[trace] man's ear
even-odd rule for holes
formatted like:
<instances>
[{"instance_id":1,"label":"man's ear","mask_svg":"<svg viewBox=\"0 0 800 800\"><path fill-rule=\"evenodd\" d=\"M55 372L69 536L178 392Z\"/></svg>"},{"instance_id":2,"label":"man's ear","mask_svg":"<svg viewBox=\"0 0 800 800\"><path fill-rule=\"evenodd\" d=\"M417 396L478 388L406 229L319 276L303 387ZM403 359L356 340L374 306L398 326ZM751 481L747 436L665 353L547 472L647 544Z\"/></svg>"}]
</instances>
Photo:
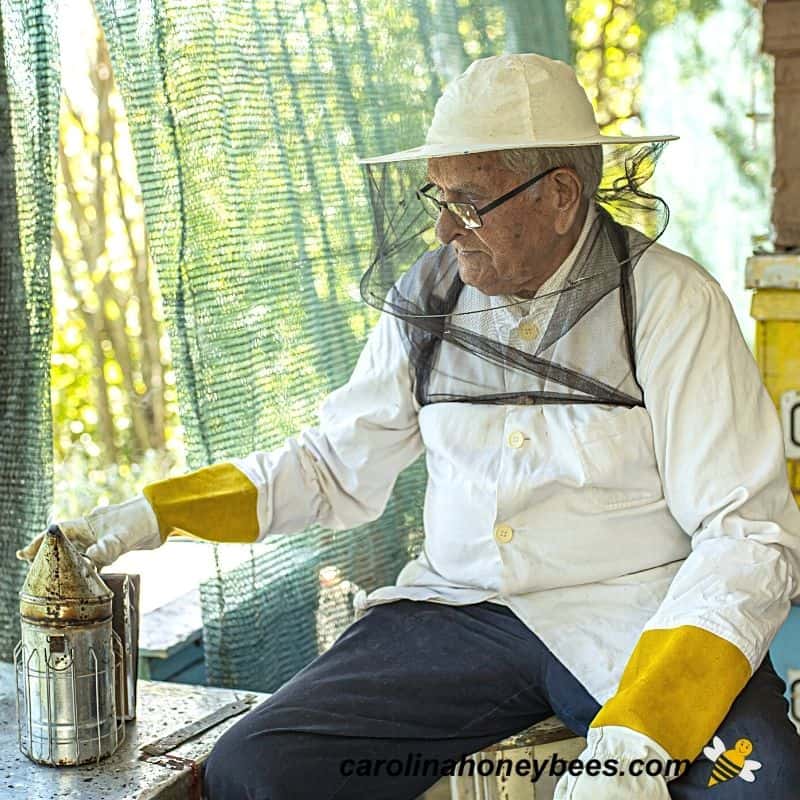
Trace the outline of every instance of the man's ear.
<instances>
[{"instance_id":1,"label":"man's ear","mask_svg":"<svg viewBox=\"0 0 800 800\"><path fill-rule=\"evenodd\" d=\"M551 183L551 199L554 216L554 225L556 233L563 236L571 230L574 224L581 205L582 193L582 183L576 172L572 168L564 167L557 170L550 175Z\"/></svg>"}]
</instances>

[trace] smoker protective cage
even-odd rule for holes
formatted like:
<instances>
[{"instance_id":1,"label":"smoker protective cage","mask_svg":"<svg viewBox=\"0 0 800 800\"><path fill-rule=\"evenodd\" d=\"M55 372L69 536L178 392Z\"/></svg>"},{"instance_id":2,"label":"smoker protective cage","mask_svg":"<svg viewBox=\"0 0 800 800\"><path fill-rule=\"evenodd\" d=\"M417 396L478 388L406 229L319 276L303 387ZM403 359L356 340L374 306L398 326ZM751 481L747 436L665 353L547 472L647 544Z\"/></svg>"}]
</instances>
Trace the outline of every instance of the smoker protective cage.
<instances>
[{"instance_id":1,"label":"smoker protective cage","mask_svg":"<svg viewBox=\"0 0 800 800\"><path fill-rule=\"evenodd\" d=\"M45 534L20 593L21 639L14 651L17 714L20 750L34 762L54 766L75 765L98 761L114 752L125 738L125 707L118 708L116 688L125 684L123 645L112 626L112 591L104 584L91 561L79 553L57 525L52 525Z\"/></svg>"}]
</instances>

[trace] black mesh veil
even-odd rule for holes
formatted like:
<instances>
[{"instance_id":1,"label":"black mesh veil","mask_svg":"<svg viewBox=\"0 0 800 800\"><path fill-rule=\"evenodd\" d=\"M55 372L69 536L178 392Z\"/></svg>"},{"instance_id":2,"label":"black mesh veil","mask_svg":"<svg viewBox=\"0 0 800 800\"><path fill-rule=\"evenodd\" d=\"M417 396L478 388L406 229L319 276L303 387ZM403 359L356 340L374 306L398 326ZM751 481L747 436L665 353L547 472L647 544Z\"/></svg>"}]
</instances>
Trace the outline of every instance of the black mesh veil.
<instances>
[{"instance_id":1,"label":"black mesh veil","mask_svg":"<svg viewBox=\"0 0 800 800\"><path fill-rule=\"evenodd\" d=\"M603 178L591 201L580 237L568 258L530 299L485 295L461 281L455 248L435 242L434 221L415 193L427 180L427 163L422 160L365 165L374 220L374 258L360 281L363 301L400 319L408 351L415 394L420 405L441 402L544 404L549 403L593 403L633 407L644 403L636 375L634 348L636 317L634 285L635 268L644 252L664 231L670 214L664 200L645 190L664 143L603 146Z\"/></svg>"}]
</instances>

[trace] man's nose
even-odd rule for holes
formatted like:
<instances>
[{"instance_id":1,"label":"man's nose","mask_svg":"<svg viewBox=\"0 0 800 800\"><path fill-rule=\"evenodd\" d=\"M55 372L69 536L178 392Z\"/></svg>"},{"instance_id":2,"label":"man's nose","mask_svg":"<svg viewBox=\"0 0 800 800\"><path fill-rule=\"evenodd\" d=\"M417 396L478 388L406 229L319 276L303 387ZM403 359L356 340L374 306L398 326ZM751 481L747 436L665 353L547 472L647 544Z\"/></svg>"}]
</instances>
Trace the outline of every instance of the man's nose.
<instances>
[{"instance_id":1,"label":"man's nose","mask_svg":"<svg viewBox=\"0 0 800 800\"><path fill-rule=\"evenodd\" d=\"M440 242L445 245L466 233L464 226L460 224L456 217L448 209L442 209L437 220L435 228L435 235Z\"/></svg>"}]
</instances>

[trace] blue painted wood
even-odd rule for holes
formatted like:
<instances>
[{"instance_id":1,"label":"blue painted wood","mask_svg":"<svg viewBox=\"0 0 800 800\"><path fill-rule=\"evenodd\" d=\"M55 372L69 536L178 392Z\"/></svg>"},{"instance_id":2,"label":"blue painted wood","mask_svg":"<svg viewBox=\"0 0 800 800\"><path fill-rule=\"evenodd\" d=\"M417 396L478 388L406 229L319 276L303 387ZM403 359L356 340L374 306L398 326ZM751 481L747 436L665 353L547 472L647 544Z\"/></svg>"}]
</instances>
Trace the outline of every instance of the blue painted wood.
<instances>
[{"instance_id":1,"label":"blue painted wood","mask_svg":"<svg viewBox=\"0 0 800 800\"><path fill-rule=\"evenodd\" d=\"M207 678L204 660L201 660L169 678L169 682L186 684L203 685L207 684Z\"/></svg>"},{"instance_id":2,"label":"blue painted wood","mask_svg":"<svg viewBox=\"0 0 800 800\"><path fill-rule=\"evenodd\" d=\"M203 629L200 607L199 591L195 589L144 615L141 621L139 643L139 671L142 678L159 681L207 685L207 679L204 654Z\"/></svg>"},{"instance_id":3,"label":"blue painted wood","mask_svg":"<svg viewBox=\"0 0 800 800\"><path fill-rule=\"evenodd\" d=\"M773 641L770 652L774 667L784 680L788 682L787 674L789 669L800 669L800 607L792 607L788 618Z\"/></svg>"},{"instance_id":4,"label":"blue painted wood","mask_svg":"<svg viewBox=\"0 0 800 800\"><path fill-rule=\"evenodd\" d=\"M204 652L202 638L185 643L175 650L167 657L140 655L140 662L145 662L143 669L151 680L168 681L175 681L177 675L184 674L200 665L202 669L203 680L198 682L205 683L205 675ZM190 682L185 679L178 682Z\"/></svg>"},{"instance_id":5,"label":"blue painted wood","mask_svg":"<svg viewBox=\"0 0 800 800\"><path fill-rule=\"evenodd\" d=\"M790 705L790 716L800 730L800 681L794 680L794 687L788 676L788 670L800 670L800 607L792 607L789 616L775 638L770 649L770 653L775 669L787 684L785 695Z\"/></svg>"}]
</instances>

